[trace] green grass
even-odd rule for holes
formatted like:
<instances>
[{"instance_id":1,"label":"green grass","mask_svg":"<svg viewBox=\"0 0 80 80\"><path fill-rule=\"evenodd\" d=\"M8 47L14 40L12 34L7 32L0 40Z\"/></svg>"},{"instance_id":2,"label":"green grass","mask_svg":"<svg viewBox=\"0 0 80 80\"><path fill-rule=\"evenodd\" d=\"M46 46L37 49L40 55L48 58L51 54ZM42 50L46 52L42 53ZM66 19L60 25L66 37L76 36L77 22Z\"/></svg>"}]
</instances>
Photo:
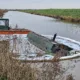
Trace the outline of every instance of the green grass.
<instances>
[{"instance_id":1,"label":"green grass","mask_svg":"<svg viewBox=\"0 0 80 80\"><path fill-rule=\"evenodd\" d=\"M7 80L7 78L5 77L0 77L0 80Z\"/></svg>"},{"instance_id":2,"label":"green grass","mask_svg":"<svg viewBox=\"0 0 80 80\"><path fill-rule=\"evenodd\" d=\"M51 15L64 16L69 16L75 18L80 18L80 9L43 9L41 10L21 10L24 12L37 13L45 15Z\"/></svg>"},{"instance_id":3,"label":"green grass","mask_svg":"<svg viewBox=\"0 0 80 80\"><path fill-rule=\"evenodd\" d=\"M31 10L30 8L29 10L19 10L23 12L33 13L32 14L44 15L44 16L55 17L55 18L63 18L63 20L70 20L71 21L73 19L73 20L80 20L80 9L39 9L39 10ZM75 22L75 21L74 21ZM77 21L76 22L77 22Z\"/></svg>"}]
</instances>

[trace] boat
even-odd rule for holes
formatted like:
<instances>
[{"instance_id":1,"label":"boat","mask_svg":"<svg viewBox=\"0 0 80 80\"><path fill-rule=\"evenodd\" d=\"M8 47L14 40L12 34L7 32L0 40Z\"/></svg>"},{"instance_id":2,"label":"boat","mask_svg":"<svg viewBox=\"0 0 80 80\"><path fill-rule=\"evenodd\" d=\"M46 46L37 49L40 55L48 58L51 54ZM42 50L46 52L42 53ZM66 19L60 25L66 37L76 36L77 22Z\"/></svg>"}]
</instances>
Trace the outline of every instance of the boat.
<instances>
[{"instance_id":1,"label":"boat","mask_svg":"<svg viewBox=\"0 0 80 80\"><path fill-rule=\"evenodd\" d=\"M15 28L11 28L9 25L9 19L7 19L1 18L0 21L0 35L5 34L3 35L7 34L5 35L16 34L27 34L31 31L27 29L22 29L17 27L17 26L16 24Z\"/></svg>"},{"instance_id":2,"label":"boat","mask_svg":"<svg viewBox=\"0 0 80 80\"><path fill-rule=\"evenodd\" d=\"M32 44L39 48L45 52L45 55L44 55L40 57L36 57L32 56L35 58L31 58L27 57L26 59L26 57L22 55L24 53L21 53L21 56L18 58L14 58L17 59L31 61L40 61L38 62L46 60L50 61L49 60L51 61L57 53L60 54L60 60L66 60L75 58L80 57L80 42L76 41L72 39L67 38L59 36L56 35L58 34L54 34L54 36L50 35L41 35L34 32L30 30L26 29L21 29L17 27L17 26L16 24L16 28L13 29L9 27L9 19L0 19L0 36L4 38L1 38L1 40L6 40L10 41L12 40L14 41L9 43L13 43L13 46L17 45L16 44L16 40L15 39L21 35L23 39L24 37L26 41L27 40ZM15 49L13 52L13 53L17 53L16 48ZM15 45L14 44L13 42L15 42ZM22 52L24 51L20 51Z\"/></svg>"},{"instance_id":3,"label":"boat","mask_svg":"<svg viewBox=\"0 0 80 80\"><path fill-rule=\"evenodd\" d=\"M28 34L28 38L31 43L45 51L47 54L51 54L51 52L54 57L54 54L58 53L59 51L60 57L61 55L60 60L74 59L72 58L75 58L80 57L80 42L76 41L72 39L67 38L59 36L56 36L55 39L54 38L54 36L50 35L40 35L33 32L31 32ZM52 40L54 39L55 41Z\"/></svg>"}]
</instances>

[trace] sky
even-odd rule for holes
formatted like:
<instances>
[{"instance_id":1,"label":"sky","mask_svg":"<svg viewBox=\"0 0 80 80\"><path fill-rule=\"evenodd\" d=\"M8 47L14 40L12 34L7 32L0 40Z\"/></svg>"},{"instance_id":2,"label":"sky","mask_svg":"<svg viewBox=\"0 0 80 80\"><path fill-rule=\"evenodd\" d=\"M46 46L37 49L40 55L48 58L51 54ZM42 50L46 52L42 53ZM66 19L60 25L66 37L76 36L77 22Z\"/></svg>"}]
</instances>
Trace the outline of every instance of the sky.
<instances>
[{"instance_id":1,"label":"sky","mask_svg":"<svg viewBox=\"0 0 80 80\"><path fill-rule=\"evenodd\" d=\"M0 8L3 9L39 9L52 8L80 8L80 0L0 0Z\"/></svg>"}]
</instances>

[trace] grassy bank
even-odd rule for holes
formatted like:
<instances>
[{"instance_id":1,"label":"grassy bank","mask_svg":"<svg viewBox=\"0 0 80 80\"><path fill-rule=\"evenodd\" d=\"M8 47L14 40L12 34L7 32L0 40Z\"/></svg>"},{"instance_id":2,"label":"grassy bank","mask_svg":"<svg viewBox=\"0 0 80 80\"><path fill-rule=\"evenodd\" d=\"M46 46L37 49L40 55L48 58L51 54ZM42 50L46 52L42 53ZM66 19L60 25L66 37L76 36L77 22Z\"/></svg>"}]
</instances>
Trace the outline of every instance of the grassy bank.
<instances>
[{"instance_id":1,"label":"grassy bank","mask_svg":"<svg viewBox=\"0 0 80 80\"><path fill-rule=\"evenodd\" d=\"M76 22L80 23L80 9L43 9L37 10L33 10L29 9L31 10L20 10L20 11L29 13L34 14L46 16L51 17L58 19L67 21L72 22Z\"/></svg>"},{"instance_id":2,"label":"grassy bank","mask_svg":"<svg viewBox=\"0 0 80 80\"><path fill-rule=\"evenodd\" d=\"M4 10L0 9L0 17L3 17L4 13L8 11L6 10Z\"/></svg>"}]
</instances>

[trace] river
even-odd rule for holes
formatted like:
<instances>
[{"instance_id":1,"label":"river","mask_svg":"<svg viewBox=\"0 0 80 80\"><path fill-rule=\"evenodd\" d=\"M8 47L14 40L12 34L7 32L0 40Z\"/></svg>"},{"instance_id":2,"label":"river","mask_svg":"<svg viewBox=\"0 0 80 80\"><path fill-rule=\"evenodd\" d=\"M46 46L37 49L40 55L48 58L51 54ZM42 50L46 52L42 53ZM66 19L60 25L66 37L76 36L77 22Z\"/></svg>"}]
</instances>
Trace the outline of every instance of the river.
<instances>
[{"instance_id":1,"label":"river","mask_svg":"<svg viewBox=\"0 0 80 80\"><path fill-rule=\"evenodd\" d=\"M63 22L53 18L41 16L31 14L15 11L10 11L6 13L5 12L4 18L9 18L10 22L10 25L13 29L16 25L16 23L19 27L20 28L25 28L31 30L40 34L49 35L54 35L54 33L56 33L60 36L66 37L77 40L78 41L80 41L80 36L79 38L80 34L80 24L75 24ZM68 68L69 68L67 72L68 74L72 74L76 80L80 80L80 75L79 77L80 71L79 72L80 66L80 58L71 60L63 61L62 60L62 64L63 64Z\"/></svg>"},{"instance_id":2,"label":"river","mask_svg":"<svg viewBox=\"0 0 80 80\"><path fill-rule=\"evenodd\" d=\"M40 34L53 35L56 33L57 33L57 35L70 38L75 40L80 41L80 36L79 38L80 34L80 24L75 24L63 22L53 18L42 16L35 15L21 12L15 11L11 11L7 12L4 16L4 18L9 18L10 22L10 26L13 28L14 28L16 24L20 27L18 28L24 28L29 29Z\"/></svg>"}]
</instances>

